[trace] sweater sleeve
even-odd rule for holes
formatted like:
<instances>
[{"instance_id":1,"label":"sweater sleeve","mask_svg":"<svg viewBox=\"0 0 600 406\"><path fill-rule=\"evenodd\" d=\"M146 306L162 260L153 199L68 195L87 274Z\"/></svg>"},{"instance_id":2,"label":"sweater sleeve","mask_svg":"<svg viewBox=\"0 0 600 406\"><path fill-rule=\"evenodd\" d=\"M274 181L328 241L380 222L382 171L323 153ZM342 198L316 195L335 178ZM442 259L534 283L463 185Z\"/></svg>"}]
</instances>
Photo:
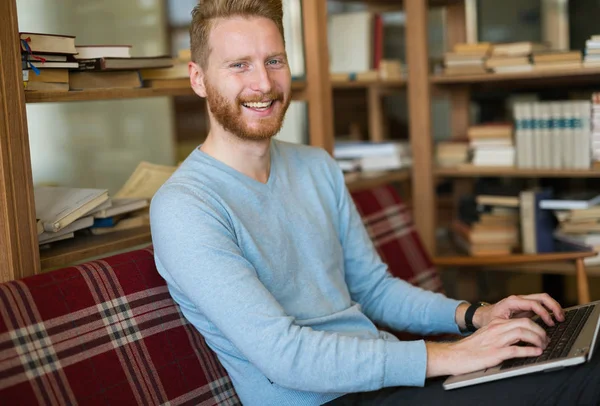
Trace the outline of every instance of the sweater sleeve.
<instances>
[{"instance_id":1,"label":"sweater sleeve","mask_svg":"<svg viewBox=\"0 0 600 406\"><path fill-rule=\"evenodd\" d=\"M361 304L366 315L381 325L397 330L420 334L461 333L455 321L456 308L463 302L448 298L444 295L419 288L399 278L393 277L388 271L387 265L383 263L372 242L345 184L343 176L339 168L333 168L335 178L334 182L338 199L340 238L344 253L346 278L353 300Z\"/></svg>"},{"instance_id":2,"label":"sweater sleeve","mask_svg":"<svg viewBox=\"0 0 600 406\"><path fill-rule=\"evenodd\" d=\"M281 386L297 390L321 392L348 392L376 390L388 386L422 386L425 379L426 349L423 341L403 342L353 337L297 325L260 281L254 268L245 258L236 241L236 236L225 211L214 202L207 203L188 187L178 184L164 185L154 197L151 206L151 226L157 265L165 280L182 294L187 308L201 313L256 367L270 380Z\"/></svg>"}]
</instances>

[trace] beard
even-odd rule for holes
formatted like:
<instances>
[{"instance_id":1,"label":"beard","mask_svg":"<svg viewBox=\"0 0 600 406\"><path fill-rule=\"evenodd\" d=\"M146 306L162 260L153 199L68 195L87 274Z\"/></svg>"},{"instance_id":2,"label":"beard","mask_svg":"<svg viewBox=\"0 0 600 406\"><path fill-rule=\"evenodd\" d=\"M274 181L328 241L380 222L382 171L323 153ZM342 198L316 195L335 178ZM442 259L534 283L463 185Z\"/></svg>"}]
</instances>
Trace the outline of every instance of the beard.
<instances>
[{"instance_id":1,"label":"beard","mask_svg":"<svg viewBox=\"0 0 600 406\"><path fill-rule=\"evenodd\" d=\"M284 117L291 101L291 96L286 98L282 92L274 90L261 96L249 97L244 97L238 96L233 103L229 102L222 94L207 81L206 84L206 97L209 109L216 120L224 129L241 139L254 141L268 139L276 135L280 130L282 126ZM244 109L243 103L258 102L266 99L273 100L273 114L268 117L258 119L259 125L253 128L249 126L244 117L242 109Z\"/></svg>"}]
</instances>

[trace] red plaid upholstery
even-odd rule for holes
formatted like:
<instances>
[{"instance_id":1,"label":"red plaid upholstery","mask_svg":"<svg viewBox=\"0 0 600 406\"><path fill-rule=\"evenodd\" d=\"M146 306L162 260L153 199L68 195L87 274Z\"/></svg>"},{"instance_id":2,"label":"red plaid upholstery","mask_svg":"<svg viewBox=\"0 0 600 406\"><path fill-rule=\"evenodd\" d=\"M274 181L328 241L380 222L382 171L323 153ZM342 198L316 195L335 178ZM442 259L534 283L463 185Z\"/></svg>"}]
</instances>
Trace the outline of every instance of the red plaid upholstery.
<instances>
[{"instance_id":1,"label":"red plaid upholstery","mask_svg":"<svg viewBox=\"0 0 600 406\"><path fill-rule=\"evenodd\" d=\"M182 316L177 305L173 302L163 280L156 270L151 249L145 249L0 285L0 404L13 405L136 405L168 404L173 405L241 405L228 375L202 337Z\"/></svg>"},{"instance_id":2,"label":"red plaid upholstery","mask_svg":"<svg viewBox=\"0 0 600 406\"><path fill-rule=\"evenodd\" d=\"M382 260L388 265L390 273L415 285L432 291L443 292L441 280L438 273L427 254L414 226L411 213L394 188L390 184L352 193L352 197L362 218L368 232Z\"/></svg>"}]
</instances>

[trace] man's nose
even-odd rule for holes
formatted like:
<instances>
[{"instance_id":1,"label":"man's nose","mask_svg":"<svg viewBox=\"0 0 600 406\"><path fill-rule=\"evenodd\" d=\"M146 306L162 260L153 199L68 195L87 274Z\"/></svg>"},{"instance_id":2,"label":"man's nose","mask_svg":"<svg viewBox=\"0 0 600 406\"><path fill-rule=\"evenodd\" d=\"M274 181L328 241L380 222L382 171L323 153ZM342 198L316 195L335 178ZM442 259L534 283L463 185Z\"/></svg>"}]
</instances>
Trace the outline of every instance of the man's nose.
<instances>
[{"instance_id":1,"label":"man's nose","mask_svg":"<svg viewBox=\"0 0 600 406\"><path fill-rule=\"evenodd\" d=\"M258 66L254 71L252 75L252 81L251 88L255 91L259 91L264 94L269 93L272 89L272 81L269 72L265 66Z\"/></svg>"}]
</instances>

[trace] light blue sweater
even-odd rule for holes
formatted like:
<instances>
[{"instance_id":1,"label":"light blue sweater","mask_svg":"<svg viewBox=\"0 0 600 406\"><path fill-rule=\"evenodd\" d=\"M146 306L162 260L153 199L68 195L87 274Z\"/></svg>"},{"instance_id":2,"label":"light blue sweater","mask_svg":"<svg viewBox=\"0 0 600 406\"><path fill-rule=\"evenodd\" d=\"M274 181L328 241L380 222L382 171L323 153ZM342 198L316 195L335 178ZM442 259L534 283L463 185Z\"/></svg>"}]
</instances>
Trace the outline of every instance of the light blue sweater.
<instances>
[{"instance_id":1,"label":"light blue sweater","mask_svg":"<svg viewBox=\"0 0 600 406\"><path fill-rule=\"evenodd\" d=\"M455 320L455 310L460 302L416 288L405 282L391 277L376 252L345 186L343 175L334 161L324 150L272 140L271 145L271 170L268 182L264 184L252 179L198 150L194 151L154 196L151 206L151 225L157 267L186 318L201 332L230 375L236 390L245 405L315 405L327 402L348 392L369 391L391 386L419 386L424 384L427 357L424 341L400 342L392 335L378 330L372 321L395 329L418 333L459 333Z\"/></svg>"}]
</instances>

